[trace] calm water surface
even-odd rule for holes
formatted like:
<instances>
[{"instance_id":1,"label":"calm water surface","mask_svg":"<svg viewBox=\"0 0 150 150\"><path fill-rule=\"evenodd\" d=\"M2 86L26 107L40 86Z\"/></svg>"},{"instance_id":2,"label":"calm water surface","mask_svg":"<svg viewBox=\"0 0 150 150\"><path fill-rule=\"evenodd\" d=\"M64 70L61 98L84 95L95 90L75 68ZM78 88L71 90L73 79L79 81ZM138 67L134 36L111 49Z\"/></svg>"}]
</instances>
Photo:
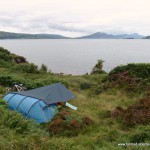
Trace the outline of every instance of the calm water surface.
<instances>
[{"instance_id":1,"label":"calm water surface","mask_svg":"<svg viewBox=\"0 0 150 150\"><path fill-rule=\"evenodd\" d=\"M38 65L46 64L51 71L58 73L62 72L68 74L83 74L91 71L92 68L96 63L98 59L102 59L105 61L104 66L104 70L108 72L113 68L117 66L122 64L133 63L139 63L146 62L150 63L150 40L111 40L69 40L45 40L41 40L0 40L0 46L5 48L16 54L26 57L29 62L33 62Z\"/></svg>"}]
</instances>

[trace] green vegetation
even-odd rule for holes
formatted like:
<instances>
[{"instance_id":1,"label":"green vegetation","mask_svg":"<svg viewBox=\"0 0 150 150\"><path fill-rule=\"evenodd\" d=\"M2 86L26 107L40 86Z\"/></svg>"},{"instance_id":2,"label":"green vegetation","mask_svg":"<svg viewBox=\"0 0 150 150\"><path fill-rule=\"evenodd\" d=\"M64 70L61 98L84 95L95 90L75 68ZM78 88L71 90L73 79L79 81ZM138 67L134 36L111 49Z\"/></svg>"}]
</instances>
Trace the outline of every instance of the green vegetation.
<instances>
[{"instance_id":1,"label":"green vegetation","mask_svg":"<svg viewBox=\"0 0 150 150\"><path fill-rule=\"evenodd\" d=\"M119 66L115 68L109 73L110 75L120 73L126 71L128 71L130 75L130 76L134 76L139 78L146 79L150 78L150 65L147 63L148 64L142 63L138 64L130 64L123 66Z\"/></svg>"},{"instance_id":2,"label":"green vegetation","mask_svg":"<svg viewBox=\"0 0 150 150\"><path fill-rule=\"evenodd\" d=\"M12 82L22 83L29 89L30 89L57 82L61 82L73 92L78 97L70 103L78 107L78 111L74 111L66 107L62 107L59 114L55 116L52 120L47 123L37 124L22 117L19 113L7 109L7 105L1 100L0 105L0 149L5 150L9 149L20 150L20 149L27 150L32 149L41 150L45 150L49 149L54 150L60 149L61 150L99 150L128 149L149 149L149 146L118 146L119 143L148 143L150 140L150 83L149 77L150 73L150 64L130 64L117 67L107 74L102 71L102 66L103 61L98 61L98 67L101 71L95 73L78 76L62 75L55 74L48 71L46 66L42 65L39 69L35 64L26 62L25 58L11 53L0 47L0 56L4 56L0 60L0 96L2 98L5 93L5 87L11 86ZM18 59L22 61L13 61Z\"/></svg>"},{"instance_id":3,"label":"green vegetation","mask_svg":"<svg viewBox=\"0 0 150 150\"><path fill-rule=\"evenodd\" d=\"M104 71L103 70L103 65L104 61L102 60L98 60L97 64L93 67L91 74L102 74L106 72Z\"/></svg>"}]
</instances>

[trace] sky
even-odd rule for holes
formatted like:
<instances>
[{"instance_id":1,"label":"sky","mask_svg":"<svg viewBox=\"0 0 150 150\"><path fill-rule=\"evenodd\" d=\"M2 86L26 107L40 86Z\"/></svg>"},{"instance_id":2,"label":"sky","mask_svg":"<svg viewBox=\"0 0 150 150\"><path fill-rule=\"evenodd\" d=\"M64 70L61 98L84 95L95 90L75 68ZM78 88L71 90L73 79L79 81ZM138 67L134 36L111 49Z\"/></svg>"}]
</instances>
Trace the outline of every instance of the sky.
<instances>
[{"instance_id":1,"label":"sky","mask_svg":"<svg viewBox=\"0 0 150 150\"><path fill-rule=\"evenodd\" d=\"M150 0L0 0L0 31L14 32L29 33L39 33L60 34L66 36L72 37L76 37L91 34L97 32L106 32L112 34L134 33L138 33L144 35L150 35Z\"/></svg>"}]
</instances>

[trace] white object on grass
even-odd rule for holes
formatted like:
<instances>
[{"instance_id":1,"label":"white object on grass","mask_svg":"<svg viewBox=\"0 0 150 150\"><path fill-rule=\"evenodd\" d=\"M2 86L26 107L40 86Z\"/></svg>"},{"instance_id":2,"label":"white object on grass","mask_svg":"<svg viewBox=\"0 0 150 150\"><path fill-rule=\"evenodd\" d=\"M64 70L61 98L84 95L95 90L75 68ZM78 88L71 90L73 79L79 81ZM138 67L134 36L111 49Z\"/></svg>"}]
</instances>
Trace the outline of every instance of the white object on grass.
<instances>
[{"instance_id":1,"label":"white object on grass","mask_svg":"<svg viewBox=\"0 0 150 150\"><path fill-rule=\"evenodd\" d=\"M67 106L72 109L75 110L77 110L77 107L70 104L66 102L66 106Z\"/></svg>"}]
</instances>

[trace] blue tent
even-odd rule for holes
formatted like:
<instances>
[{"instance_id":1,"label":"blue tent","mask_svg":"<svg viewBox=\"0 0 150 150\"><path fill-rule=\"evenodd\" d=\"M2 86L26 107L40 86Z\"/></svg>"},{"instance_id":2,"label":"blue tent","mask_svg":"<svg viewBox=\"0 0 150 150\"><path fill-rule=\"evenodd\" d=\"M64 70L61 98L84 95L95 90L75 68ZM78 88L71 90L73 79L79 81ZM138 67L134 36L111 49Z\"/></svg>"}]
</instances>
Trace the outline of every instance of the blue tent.
<instances>
[{"instance_id":1,"label":"blue tent","mask_svg":"<svg viewBox=\"0 0 150 150\"><path fill-rule=\"evenodd\" d=\"M9 109L18 111L20 113L24 116L28 118L33 120L38 123L44 122L48 122L58 111L56 104L58 102L66 102L66 101L75 97L68 89L60 83L55 83L57 84L54 84L46 86L31 90L27 91L17 92L10 93L4 96L3 100L7 102L8 104Z\"/></svg>"}]
</instances>

